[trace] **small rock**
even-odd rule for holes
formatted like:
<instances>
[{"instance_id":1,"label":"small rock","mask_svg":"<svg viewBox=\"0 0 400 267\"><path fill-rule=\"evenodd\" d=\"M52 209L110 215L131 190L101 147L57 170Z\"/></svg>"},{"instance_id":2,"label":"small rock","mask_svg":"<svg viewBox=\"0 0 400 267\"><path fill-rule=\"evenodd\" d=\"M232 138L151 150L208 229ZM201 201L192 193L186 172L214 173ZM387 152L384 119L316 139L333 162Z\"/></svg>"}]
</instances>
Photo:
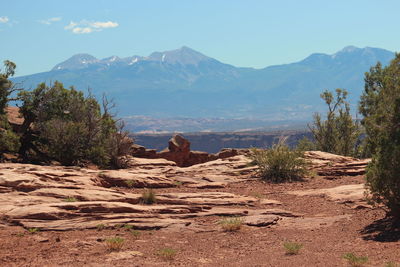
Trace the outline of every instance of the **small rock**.
<instances>
[{"instance_id":1,"label":"small rock","mask_svg":"<svg viewBox=\"0 0 400 267\"><path fill-rule=\"evenodd\" d=\"M40 242L38 243L42 243L49 242L49 238L40 236L34 236L35 241Z\"/></svg>"},{"instance_id":2,"label":"small rock","mask_svg":"<svg viewBox=\"0 0 400 267\"><path fill-rule=\"evenodd\" d=\"M276 224L279 219L279 217L278 216L270 215L252 215L254 216L249 216L245 218L245 223L250 226L261 227L269 226L275 224Z\"/></svg>"},{"instance_id":3,"label":"small rock","mask_svg":"<svg viewBox=\"0 0 400 267\"><path fill-rule=\"evenodd\" d=\"M275 200L265 199L261 199L260 202L261 205L282 205L282 202Z\"/></svg>"}]
</instances>

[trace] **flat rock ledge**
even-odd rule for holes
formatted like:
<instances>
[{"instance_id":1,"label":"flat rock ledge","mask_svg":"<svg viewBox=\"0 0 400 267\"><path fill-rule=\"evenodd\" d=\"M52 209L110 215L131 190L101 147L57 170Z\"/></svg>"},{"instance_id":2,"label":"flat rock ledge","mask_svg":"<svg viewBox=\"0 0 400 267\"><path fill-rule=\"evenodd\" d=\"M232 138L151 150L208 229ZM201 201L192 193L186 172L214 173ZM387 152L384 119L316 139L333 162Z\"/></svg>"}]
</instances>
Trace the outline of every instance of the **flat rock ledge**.
<instances>
[{"instance_id":1,"label":"flat rock ledge","mask_svg":"<svg viewBox=\"0 0 400 267\"><path fill-rule=\"evenodd\" d=\"M278 208L282 203L272 199L263 199L223 192L218 192L218 188L222 188L229 184L258 179L255 173L256 167L248 167L249 160L244 154L186 167L178 167L175 162L164 159L130 158L130 168L122 170L95 170L76 167L46 166L12 163L0 163L0 225L20 225L26 228L38 228L42 230L55 230L60 231L97 228L101 226L111 227L127 223L136 229L157 229L202 231L209 230L210 225L202 225L197 218L212 216L241 216L246 225L254 227L299 227L301 223L318 227L322 227L338 220L348 219L348 217L306 218L302 215ZM306 154L314 169L321 173L326 172L330 175L350 175L363 172L367 162L320 152L312 151ZM294 192L289 193L300 195L322 194L336 201L357 203L364 191L363 185L350 185L337 188ZM152 205L142 205L142 195L129 188L176 188L179 187L198 189L194 192L156 193L157 201Z\"/></svg>"},{"instance_id":2,"label":"flat rock ledge","mask_svg":"<svg viewBox=\"0 0 400 267\"><path fill-rule=\"evenodd\" d=\"M330 177L345 176L351 176L364 175L366 167L371 160L372 159L358 159L350 157L342 156L337 155L325 152L317 151L305 151L305 158L311 162L312 168L316 171L318 175L323 176Z\"/></svg>"},{"instance_id":3,"label":"flat rock ledge","mask_svg":"<svg viewBox=\"0 0 400 267\"><path fill-rule=\"evenodd\" d=\"M47 166L7 163L0 164L0 220L2 225L20 225L26 228L38 228L42 230L55 230L60 231L96 228L102 225L109 227L122 224L129 224L136 229L199 229L194 220L199 217L214 216L254 216L254 207L259 200L253 197L237 195L232 193L208 191L210 189L222 187L228 183L244 181L252 178L251 174L253 169L246 167L248 160L245 156L237 156L232 158L222 159L186 168L177 167L175 163L162 159L152 159L134 158L134 166L129 169L101 171L74 167ZM142 205L142 195L138 193L132 193L126 188L161 188L178 186L208 189L204 191L187 193L157 193L155 205ZM270 208L278 202L272 200L262 205ZM273 223L259 222L254 226L266 226ZM282 212L277 209L277 216L282 216ZM275 210L269 209L272 214ZM262 214L261 209L257 214Z\"/></svg>"}]
</instances>

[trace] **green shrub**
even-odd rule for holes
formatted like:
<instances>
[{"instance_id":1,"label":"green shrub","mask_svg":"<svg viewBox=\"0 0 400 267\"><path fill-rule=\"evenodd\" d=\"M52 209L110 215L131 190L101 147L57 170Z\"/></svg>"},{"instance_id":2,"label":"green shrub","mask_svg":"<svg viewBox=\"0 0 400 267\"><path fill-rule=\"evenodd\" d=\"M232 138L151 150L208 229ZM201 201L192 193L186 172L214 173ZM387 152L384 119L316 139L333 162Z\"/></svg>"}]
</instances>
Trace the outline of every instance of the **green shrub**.
<instances>
[{"instance_id":1,"label":"green shrub","mask_svg":"<svg viewBox=\"0 0 400 267\"><path fill-rule=\"evenodd\" d=\"M4 71L0 73L0 157L2 152L16 152L19 150L20 144L19 138L13 131L8 121L6 112L6 108L10 100L10 95L14 92L18 90L10 79L15 74L15 70L16 66L13 62L6 60L4 63Z\"/></svg>"},{"instance_id":2,"label":"green shrub","mask_svg":"<svg viewBox=\"0 0 400 267\"><path fill-rule=\"evenodd\" d=\"M323 120L320 114L316 113L314 116L314 122L309 128L313 135L315 142L316 149L327 152L347 156L357 156L359 153L359 147L361 131L359 123L352 118L350 111L350 105L346 100L348 92L343 89L336 89L336 94L334 97L333 93L326 90L321 94L321 98L324 100L328 107L328 111L326 116L326 120Z\"/></svg>"},{"instance_id":3,"label":"green shrub","mask_svg":"<svg viewBox=\"0 0 400 267\"><path fill-rule=\"evenodd\" d=\"M4 115L6 114L6 110L5 110L8 105L8 103L10 100L10 95L14 92L20 90L15 87L13 83L10 79L13 75L14 77L16 67L15 63L11 62L12 61L5 60L4 63L4 71L0 73L0 115Z\"/></svg>"},{"instance_id":4,"label":"green shrub","mask_svg":"<svg viewBox=\"0 0 400 267\"><path fill-rule=\"evenodd\" d=\"M79 200L77 198L73 197L66 197L68 198L64 199L64 202L76 202Z\"/></svg>"},{"instance_id":5,"label":"green shrub","mask_svg":"<svg viewBox=\"0 0 400 267\"><path fill-rule=\"evenodd\" d=\"M368 72L365 77L365 90L361 98L359 109L361 113L364 117L361 122L365 128L366 132L366 143L367 149L372 155L372 161L368 167L366 176L367 184L373 201L386 205L394 216L400 218L400 116L400 84L398 80L400 75L400 54L397 54L395 59L388 66L384 68L379 63Z\"/></svg>"},{"instance_id":6,"label":"green shrub","mask_svg":"<svg viewBox=\"0 0 400 267\"><path fill-rule=\"evenodd\" d=\"M298 150L290 150L289 147L281 143L275 145L270 149L263 150L261 149L252 149L251 159L255 162L258 167L259 175L264 179L273 182L284 182L288 181L299 180L307 174L307 161L303 159L303 152Z\"/></svg>"},{"instance_id":7,"label":"green shrub","mask_svg":"<svg viewBox=\"0 0 400 267\"><path fill-rule=\"evenodd\" d=\"M0 151L3 152L18 152L18 151L20 147L20 143L19 136L15 133L12 130L9 124L5 115L0 115Z\"/></svg>"},{"instance_id":8,"label":"green shrub","mask_svg":"<svg viewBox=\"0 0 400 267\"><path fill-rule=\"evenodd\" d=\"M102 106L90 92L86 95L72 87L66 89L61 82L55 82L51 87L42 82L33 91L26 91L16 87L9 78L14 75L16 66L13 62L4 61L4 72L0 72L0 152L19 152L24 159L31 162L42 162L55 160L65 165L82 165L91 162L102 167L125 167L120 160L120 156L128 154L133 141L123 129L123 123L117 123L109 110L114 106L103 97ZM20 109L24 122L18 130L18 137L12 130L7 119L6 108L10 100L19 100L22 105ZM19 91L17 98L10 98L17 91Z\"/></svg>"},{"instance_id":9,"label":"green shrub","mask_svg":"<svg viewBox=\"0 0 400 267\"><path fill-rule=\"evenodd\" d=\"M150 189L143 192L141 198L141 203L149 205L156 203L157 200L156 195L152 189Z\"/></svg>"},{"instance_id":10,"label":"green shrub","mask_svg":"<svg viewBox=\"0 0 400 267\"><path fill-rule=\"evenodd\" d=\"M65 165L78 165L91 162L103 167L108 167L118 162L115 158L125 153L132 142L126 142L129 140L118 126L115 119L110 114L110 105L104 97L102 107L90 92L87 97L81 92L72 87L67 89L59 81L50 87L43 83L31 92L23 91L18 94L22 104L20 111L25 119L21 141L22 146L20 151L25 158L48 157Z\"/></svg>"},{"instance_id":11,"label":"green shrub","mask_svg":"<svg viewBox=\"0 0 400 267\"><path fill-rule=\"evenodd\" d=\"M299 254L300 249L304 246L303 245L299 243L291 242L285 242L283 245L284 249L285 248L287 256L288 255L295 255Z\"/></svg>"},{"instance_id":12,"label":"green shrub","mask_svg":"<svg viewBox=\"0 0 400 267\"><path fill-rule=\"evenodd\" d=\"M41 230L38 228L29 228L28 231L30 234L35 234L39 232Z\"/></svg>"},{"instance_id":13,"label":"green shrub","mask_svg":"<svg viewBox=\"0 0 400 267\"><path fill-rule=\"evenodd\" d=\"M357 267L358 267L362 266L368 262L368 257L364 256L357 256L353 253L347 253L343 255L343 259L347 260L350 266Z\"/></svg>"},{"instance_id":14,"label":"green shrub","mask_svg":"<svg viewBox=\"0 0 400 267\"><path fill-rule=\"evenodd\" d=\"M311 151L316 150L316 146L314 142L313 142L308 138L305 136L301 139L300 139L296 146L296 149L302 151Z\"/></svg>"}]
</instances>

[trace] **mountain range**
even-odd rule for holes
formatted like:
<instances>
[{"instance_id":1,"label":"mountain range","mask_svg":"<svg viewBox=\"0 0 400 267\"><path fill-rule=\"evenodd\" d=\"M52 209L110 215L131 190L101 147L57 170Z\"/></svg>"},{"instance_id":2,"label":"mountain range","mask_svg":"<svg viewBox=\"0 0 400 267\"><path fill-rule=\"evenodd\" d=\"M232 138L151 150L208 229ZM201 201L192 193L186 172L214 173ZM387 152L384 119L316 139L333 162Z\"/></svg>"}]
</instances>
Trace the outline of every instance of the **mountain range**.
<instances>
[{"instance_id":1,"label":"mountain range","mask_svg":"<svg viewBox=\"0 0 400 267\"><path fill-rule=\"evenodd\" d=\"M318 53L312 54L303 60L294 63L267 67L262 69L242 68L223 63L185 46L176 50L161 52L155 52L146 57L136 56L121 58L114 56L102 59L86 54L78 54L58 64L50 71L31 75L16 77L14 81L23 83L25 88L33 88L40 82L50 83L57 80L63 82L65 86L73 86L82 90L89 88L97 95L104 93L116 102L119 116L147 116L159 118L191 118L258 119L271 121L286 120L308 120L314 112L324 110L324 104L318 95L325 89L346 88L349 92L349 101L355 107L363 88L364 73L379 61L386 66L394 56L393 52L378 48L360 48L349 46L331 55Z\"/></svg>"}]
</instances>

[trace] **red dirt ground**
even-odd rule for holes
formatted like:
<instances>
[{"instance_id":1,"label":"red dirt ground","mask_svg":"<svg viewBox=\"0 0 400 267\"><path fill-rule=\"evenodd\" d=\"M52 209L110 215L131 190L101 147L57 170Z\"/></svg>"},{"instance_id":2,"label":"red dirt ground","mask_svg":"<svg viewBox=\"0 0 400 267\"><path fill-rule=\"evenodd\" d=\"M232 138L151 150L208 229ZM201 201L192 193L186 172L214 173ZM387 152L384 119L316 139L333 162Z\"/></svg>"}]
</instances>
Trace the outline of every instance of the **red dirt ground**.
<instances>
[{"instance_id":1,"label":"red dirt ground","mask_svg":"<svg viewBox=\"0 0 400 267\"><path fill-rule=\"evenodd\" d=\"M260 228L244 226L237 232L224 232L218 224L220 217L209 217L196 219L198 223L209 226L209 230L180 232L168 230L140 231L136 236L125 228L113 229L58 232L39 232L32 234L23 228L17 226L0 228L0 266L350 266L342 257L346 253L351 252L359 256L368 256L368 263L363 266L385 266L389 262L400 263L400 229L389 229L390 221L385 221L385 212L380 209L355 209L348 205L334 202L321 195L309 196L297 196L285 193L289 191L332 187L347 184L358 184L364 181L362 176L356 177L342 177L333 181L320 177L300 182L281 184L271 184L260 181L243 182L231 184L224 188L216 190L277 200L283 203L279 208L310 216L320 214L327 216L350 214L350 220L341 220L330 226L308 229L285 228L278 225L267 228ZM124 244L120 252L108 252L105 239L116 236L124 238ZM303 246L298 255L286 256L283 242L300 242ZM170 248L176 251L175 255L168 259L160 255L160 250ZM155 192L201 191L202 190L183 188L160 189Z\"/></svg>"}]
</instances>

